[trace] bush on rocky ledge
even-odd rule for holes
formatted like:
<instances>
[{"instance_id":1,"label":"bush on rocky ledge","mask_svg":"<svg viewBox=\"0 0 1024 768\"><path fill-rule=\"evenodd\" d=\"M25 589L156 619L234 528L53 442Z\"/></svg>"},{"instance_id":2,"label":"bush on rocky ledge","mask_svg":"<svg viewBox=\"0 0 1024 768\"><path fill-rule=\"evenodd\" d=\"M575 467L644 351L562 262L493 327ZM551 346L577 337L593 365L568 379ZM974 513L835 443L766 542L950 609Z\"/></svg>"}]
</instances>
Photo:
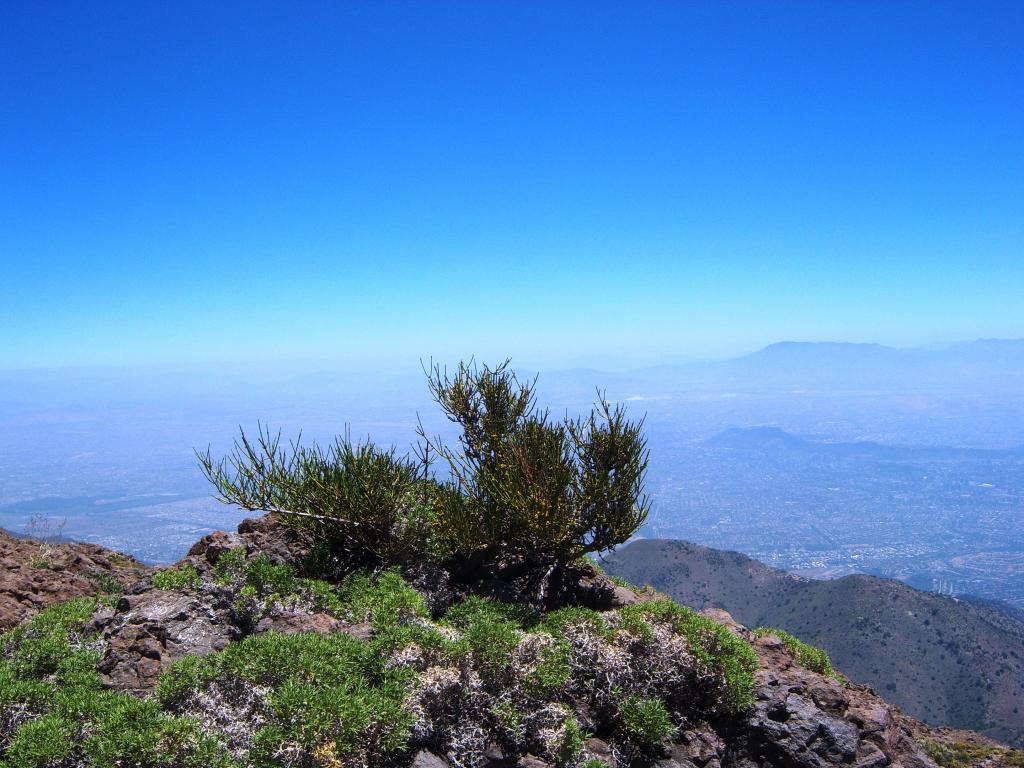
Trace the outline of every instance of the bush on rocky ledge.
<instances>
[{"instance_id":1,"label":"bush on rocky ledge","mask_svg":"<svg viewBox=\"0 0 1024 768\"><path fill-rule=\"evenodd\" d=\"M209 450L199 456L201 467L221 500L245 509L277 513L292 524L307 529L346 563L399 564L428 557L476 562L509 558L541 570L626 542L645 521L649 505L642 491L648 456L641 423L628 421L623 408L611 406L602 396L596 408L584 418L557 420L535 406L534 383L521 383L506 363L494 367L461 364L452 377L435 366L428 374L428 387L445 415L462 430L455 448L420 429L419 460L342 436L326 449L287 444L261 426L253 440L243 431L230 455L215 460ZM432 474L432 460L440 458L447 472L439 477Z\"/></svg>"}]
</instances>

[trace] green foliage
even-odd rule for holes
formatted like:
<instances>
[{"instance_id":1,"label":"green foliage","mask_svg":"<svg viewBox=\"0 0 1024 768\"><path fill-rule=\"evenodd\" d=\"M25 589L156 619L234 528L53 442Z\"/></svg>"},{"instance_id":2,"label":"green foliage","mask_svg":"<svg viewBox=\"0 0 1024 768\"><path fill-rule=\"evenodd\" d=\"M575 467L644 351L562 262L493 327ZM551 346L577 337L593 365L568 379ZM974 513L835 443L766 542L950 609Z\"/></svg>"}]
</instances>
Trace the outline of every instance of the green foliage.
<instances>
[{"instance_id":1,"label":"green foliage","mask_svg":"<svg viewBox=\"0 0 1024 768\"><path fill-rule=\"evenodd\" d=\"M670 600L661 599L636 603L620 609L621 622L620 627L636 631L648 641L652 637L649 624L645 634L643 628L648 620L668 624L677 632L685 636L691 651L700 662L719 674L725 683L728 694L728 706L737 711L742 711L753 705L754 674L758 664L757 655L749 644L722 625Z\"/></svg>"},{"instance_id":2,"label":"green foliage","mask_svg":"<svg viewBox=\"0 0 1024 768\"><path fill-rule=\"evenodd\" d=\"M482 598L477 596L472 596L448 610L442 618L443 622L460 630L474 657L485 670L492 673L508 668L511 654L521 641L520 624L516 619L525 615L520 607Z\"/></svg>"},{"instance_id":3,"label":"green foliage","mask_svg":"<svg viewBox=\"0 0 1024 768\"><path fill-rule=\"evenodd\" d=\"M522 711L511 702L507 700L503 700L491 706L491 713L495 719L501 726L518 735L522 728L522 724L524 716Z\"/></svg>"},{"instance_id":4,"label":"green foliage","mask_svg":"<svg viewBox=\"0 0 1024 768\"><path fill-rule=\"evenodd\" d=\"M609 635L608 625L604 618L599 612L580 606L567 606L545 614L538 627L557 637L564 636L564 632L567 627L582 624L588 625L604 638Z\"/></svg>"},{"instance_id":5,"label":"green foliage","mask_svg":"<svg viewBox=\"0 0 1024 768\"><path fill-rule=\"evenodd\" d=\"M576 761L581 753L586 735L575 716L569 714L563 722L560 742L554 751L555 763L559 768L570 765Z\"/></svg>"},{"instance_id":6,"label":"green foliage","mask_svg":"<svg viewBox=\"0 0 1024 768\"><path fill-rule=\"evenodd\" d=\"M247 561L245 568L245 579L246 585L251 587L261 594L274 594L285 596L297 593L300 587L300 583L293 567L287 564L274 565L268 556L261 554Z\"/></svg>"},{"instance_id":7,"label":"green foliage","mask_svg":"<svg viewBox=\"0 0 1024 768\"><path fill-rule=\"evenodd\" d=\"M390 569L375 576L365 571L352 574L343 581L339 588L339 597L350 619L354 622L370 622L375 630L408 623L417 619L426 619L430 614L422 595L406 583L397 569Z\"/></svg>"},{"instance_id":8,"label":"green foliage","mask_svg":"<svg viewBox=\"0 0 1024 768\"><path fill-rule=\"evenodd\" d=\"M72 638L92 614L97 602L92 598L78 598L51 607L4 635L0 640L5 660L12 665L12 673L19 678L43 679L74 663L75 655L83 653L93 657L92 651L77 651L71 648Z\"/></svg>"},{"instance_id":9,"label":"green foliage","mask_svg":"<svg viewBox=\"0 0 1024 768\"><path fill-rule=\"evenodd\" d=\"M312 529L332 550L360 558L370 557L382 562L401 562L421 551L427 539L431 512L427 504L430 486L422 477L419 464L369 443L355 445L348 436L340 437L329 448L305 447L296 442L287 447L281 446L280 438L261 428L253 441L242 431L231 455L217 462L208 451L199 455L200 466L222 501L245 509L279 513L292 524Z\"/></svg>"},{"instance_id":10,"label":"green foliage","mask_svg":"<svg viewBox=\"0 0 1024 768\"><path fill-rule=\"evenodd\" d=\"M942 768L969 768L976 765L987 764L1013 767L1024 766L1024 751L961 742L943 743L926 738L921 743L927 755Z\"/></svg>"},{"instance_id":11,"label":"green foliage","mask_svg":"<svg viewBox=\"0 0 1024 768\"><path fill-rule=\"evenodd\" d=\"M428 373L428 387L446 416L463 430L457 448L451 448L421 430L420 461L340 436L328 449L281 444L281 437L261 427L253 440L242 430L230 455L216 461L208 450L197 455L202 469L221 501L246 509L277 513L291 524L311 529L326 549L317 551L310 564L320 574L337 556L397 565L423 556L448 557L482 550L514 555L538 563L569 562L587 553L611 549L629 539L644 522L650 508L642 488L649 459L641 423L627 420L623 407L610 405L603 397L587 417L557 421L536 408L532 384L519 383L506 362L494 369L462 364L451 379L437 366ZM441 483L429 476L431 460L437 455L447 464L451 480Z\"/></svg>"},{"instance_id":12,"label":"green foliage","mask_svg":"<svg viewBox=\"0 0 1024 768\"><path fill-rule=\"evenodd\" d=\"M16 768L42 768L68 761L97 768L113 768L127 765L150 766L203 766L228 767L221 745L203 733L192 720L165 715L156 703L103 688L95 667L100 655L83 644L81 633L96 604L92 599L75 599L48 609L0 638L0 706L22 708L29 716L15 731L6 747L6 764Z\"/></svg>"},{"instance_id":13,"label":"green foliage","mask_svg":"<svg viewBox=\"0 0 1024 768\"><path fill-rule=\"evenodd\" d=\"M98 592L102 594L111 595L120 595L123 591L123 587L120 581L113 574L106 571L98 570L87 574L87 578L95 585Z\"/></svg>"},{"instance_id":14,"label":"green foliage","mask_svg":"<svg viewBox=\"0 0 1024 768\"><path fill-rule=\"evenodd\" d=\"M773 635L779 638L800 665L810 670L821 674L838 678L838 674L832 666L829 656L824 650L808 644L780 629L765 627L760 627L754 630L757 636Z\"/></svg>"},{"instance_id":15,"label":"green foliage","mask_svg":"<svg viewBox=\"0 0 1024 768\"><path fill-rule=\"evenodd\" d=\"M657 745L667 740L675 731L669 712L661 700L653 698L628 697L620 704L619 712L622 728L633 737L648 745Z\"/></svg>"},{"instance_id":16,"label":"green foliage","mask_svg":"<svg viewBox=\"0 0 1024 768\"><path fill-rule=\"evenodd\" d=\"M169 590L197 587L201 584L201 579L195 567L190 564L186 564L176 568L171 568L157 572L152 579L154 589Z\"/></svg>"},{"instance_id":17,"label":"green foliage","mask_svg":"<svg viewBox=\"0 0 1024 768\"><path fill-rule=\"evenodd\" d=\"M288 564L275 564L264 554L249 558L242 546L222 552L213 569L213 581L223 587L234 584L238 589L233 607L236 614L252 621L259 619L259 613L272 603L302 601L314 610L327 612L336 616L344 616L345 608L334 587L325 581L300 577L294 567Z\"/></svg>"},{"instance_id":18,"label":"green foliage","mask_svg":"<svg viewBox=\"0 0 1024 768\"><path fill-rule=\"evenodd\" d=\"M70 755L73 749L72 738L77 734L74 725L59 715L48 714L26 723L20 727L7 749L7 761L12 768L38 768L59 763Z\"/></svg>"},{"instance_id":19,"label":"green foliage","mask_svg":"<svg viewBox=\"0 0 1024 768\"><path fill-rule=\"evenodd\" d=\"M563 640L557 640L553 644L543 649L539 662L529 674L525 682L525 689L535 696L543 696L553 693L562 687L570 680L572 672L570 661L571 647Z\"/></svg>"},{"instance_id":20,"label":"green foliage","mask_svg":"<svg viewBox=\"0 0 1024 768\"><path fill-rule=\"evenodd\" d=\"M222 552L219 556L213 570L214 580L221 585L226 585L243 573L248 560L248 556L245 547L235 547Z\"/></svg>"},{"instance_id":21,"label":"green foliage","mask_svg":"<svg viewBox=\"0 0 1024 768\"><path fill-rule=\"evenodd\" d=\"M282 751L294 747L310 752L328 745L332 753L344 756L366 748L380 754L404 749L414 717L402 708L405 695L404 676L386 669L370 644L342 633L281 635L273 632L249 637L205 658L186 658L172 665L161 679L156 693L159 701L170 708L180 704L191 693L203 689L213 681L238 681L251 686L271 687L269 703L272 719L258 732L250 759L256 765L278 765Z\"/></svg>"},{"instance_id":22,"label":"green foliage","mask_svg":"<svg viewBox=\"0 0 1024 768\"><path fill-rule=\"evenodd\" d=\"M447 417L462 429L457 448L451 448L419 431L426 445L446 462L454 479L436 492L434 525L438 540L452 552L490 549L513 553L532 560L569 562L589 552L609 549L627 540L645 521L649 504L642 495L648 455L640 423L629 422L622 407L613 407L601 397L596 409L583 419L557 421L536 408L533 384L519 382L506 363L494 368L461 364L452 378L436 366L428 375L431 392Z\"/></svg>"}]
</instances>

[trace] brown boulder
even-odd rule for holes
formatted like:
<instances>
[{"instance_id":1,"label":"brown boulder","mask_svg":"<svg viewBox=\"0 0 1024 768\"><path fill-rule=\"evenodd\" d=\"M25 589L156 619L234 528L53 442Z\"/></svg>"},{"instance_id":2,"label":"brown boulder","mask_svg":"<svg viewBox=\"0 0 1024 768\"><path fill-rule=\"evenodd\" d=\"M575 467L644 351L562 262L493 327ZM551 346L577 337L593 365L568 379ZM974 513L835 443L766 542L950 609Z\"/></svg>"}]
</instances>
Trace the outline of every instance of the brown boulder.
<instances>
[{"instance_id":1,"label":"brown boulder","mask_svg":"<svg viewBox=\"0 0 1024 768\"><path fill-rule=\"evenodd\" d=\"M307 556L313 546L313 539L308 533L287 525L275 514L268 514L255 518L246 518L240 523L236 532L217 531L204 536L191 547L183 561L191 564L205 574L217 561L223 553L235 548L243 547L248 555L265 555L273 564L289 564L301 570Z\"/></svg>"},{"instance_id":2,"label":"brown boulder","mask_svg":"<svg viewBox=\"0 0 1024 768\"><path fill-rule=\"evenodd\" d=\"M17 538L0 529L0 631L5 631L49 606L72 598L90 596L113 589L128 589L152 570L133 558L93 544L81 543L50 543L28 538Z\"/></svg>"}]
</instances>

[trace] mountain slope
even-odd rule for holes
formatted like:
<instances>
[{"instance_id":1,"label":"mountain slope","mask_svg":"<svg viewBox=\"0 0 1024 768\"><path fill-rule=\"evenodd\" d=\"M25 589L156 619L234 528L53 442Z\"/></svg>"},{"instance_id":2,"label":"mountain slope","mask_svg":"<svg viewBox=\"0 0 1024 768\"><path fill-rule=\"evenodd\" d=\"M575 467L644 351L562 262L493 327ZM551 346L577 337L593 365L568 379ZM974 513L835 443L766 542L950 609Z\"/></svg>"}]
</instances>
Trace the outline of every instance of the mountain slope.
<instances>
[{"instance_id":1,"label":"mountain slope","mask_svg":"<svg viewBox=\"0 0 1024 768\"><path fill-rule=\"evenodd\" d=\"M695 609L723 608L746 626L775 626L827 651L838 668L854 680L871 685L908 712L931 723L971 729L1016 744L1024 743L1024 625L990 606L921 592L899 582L859 574L831 581L808 580L769 567L738 553L723 552L680 541L640 540L614 553L604 565L609 572L634 582L650 584Z\"/></svg>"},{"instance_id":2,"label":"mountain slope","mask_svg":"<svg viewBox=\"0 0 1024 768\"><path fill-rule=\"evenodd\" d=\"M169 767L262 768L269 765L350 768L774 768L842 766L913 768L1007 768L1024 765L1024 755L972 733L932 729L887 704L870 689L810 668L781 636L753 634L720 610L697 614L653 593L616 587L587 563L567 564L540 594L515 568L493 571L483 582L459 582L454 571L410 568L300 579L300 568L309 567L312 539L270 516L202 538L177 567L142 575L121 598L78 598L49 608L0 637L0 702L0 749L0 763L38 768L158 765ZM536 596L542 603L504 603L480 598L498 588L507 598Z\"/></svg>"}]
</instances>

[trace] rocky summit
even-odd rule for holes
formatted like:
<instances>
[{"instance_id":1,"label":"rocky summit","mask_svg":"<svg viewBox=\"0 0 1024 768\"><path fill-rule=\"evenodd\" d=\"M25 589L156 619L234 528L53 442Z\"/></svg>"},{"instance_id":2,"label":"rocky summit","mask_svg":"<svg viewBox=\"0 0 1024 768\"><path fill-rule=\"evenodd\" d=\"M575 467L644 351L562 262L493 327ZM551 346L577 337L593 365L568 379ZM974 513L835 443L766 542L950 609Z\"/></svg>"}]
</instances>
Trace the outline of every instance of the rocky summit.
<instances>
[{"instance_id":1,"label":"rocky summit","mask_svg":"<svg viewBox=\"0 0 1024 768\"><path fill-rule=\"evenodd\" d=\"M50 605L76 597L88 596L103 592L120 591L151 571L132 557L97 545L84 543L52 543L29 538L15 537L0 528L0 631L5 631Z\"/></svg>"},{"instance_id":2,"label":"rocky summit","mask_svg":"<svg viewBox=\"0 0 1024 768\"><path fill-rule=\"evenodd\" d=\"M4 537L4 608L8 629L0 644L0 753L3 766L416 766L420 768L598 766L669 768L1012 766L1024 764L1024 755L973 733L928 727L830 668L827 658L783 632L749 631L722 610L690 611L654 591L615 583L587 561L560 568L539 585L512 566L469 578L455 570L429 566L338 573L322 560L312 537L269 516L243 521L237 532L206 535L174 568L154 570L123 556L85 545L48 545L43 563L38 542Z\"/></svg>"}]
</instances>

